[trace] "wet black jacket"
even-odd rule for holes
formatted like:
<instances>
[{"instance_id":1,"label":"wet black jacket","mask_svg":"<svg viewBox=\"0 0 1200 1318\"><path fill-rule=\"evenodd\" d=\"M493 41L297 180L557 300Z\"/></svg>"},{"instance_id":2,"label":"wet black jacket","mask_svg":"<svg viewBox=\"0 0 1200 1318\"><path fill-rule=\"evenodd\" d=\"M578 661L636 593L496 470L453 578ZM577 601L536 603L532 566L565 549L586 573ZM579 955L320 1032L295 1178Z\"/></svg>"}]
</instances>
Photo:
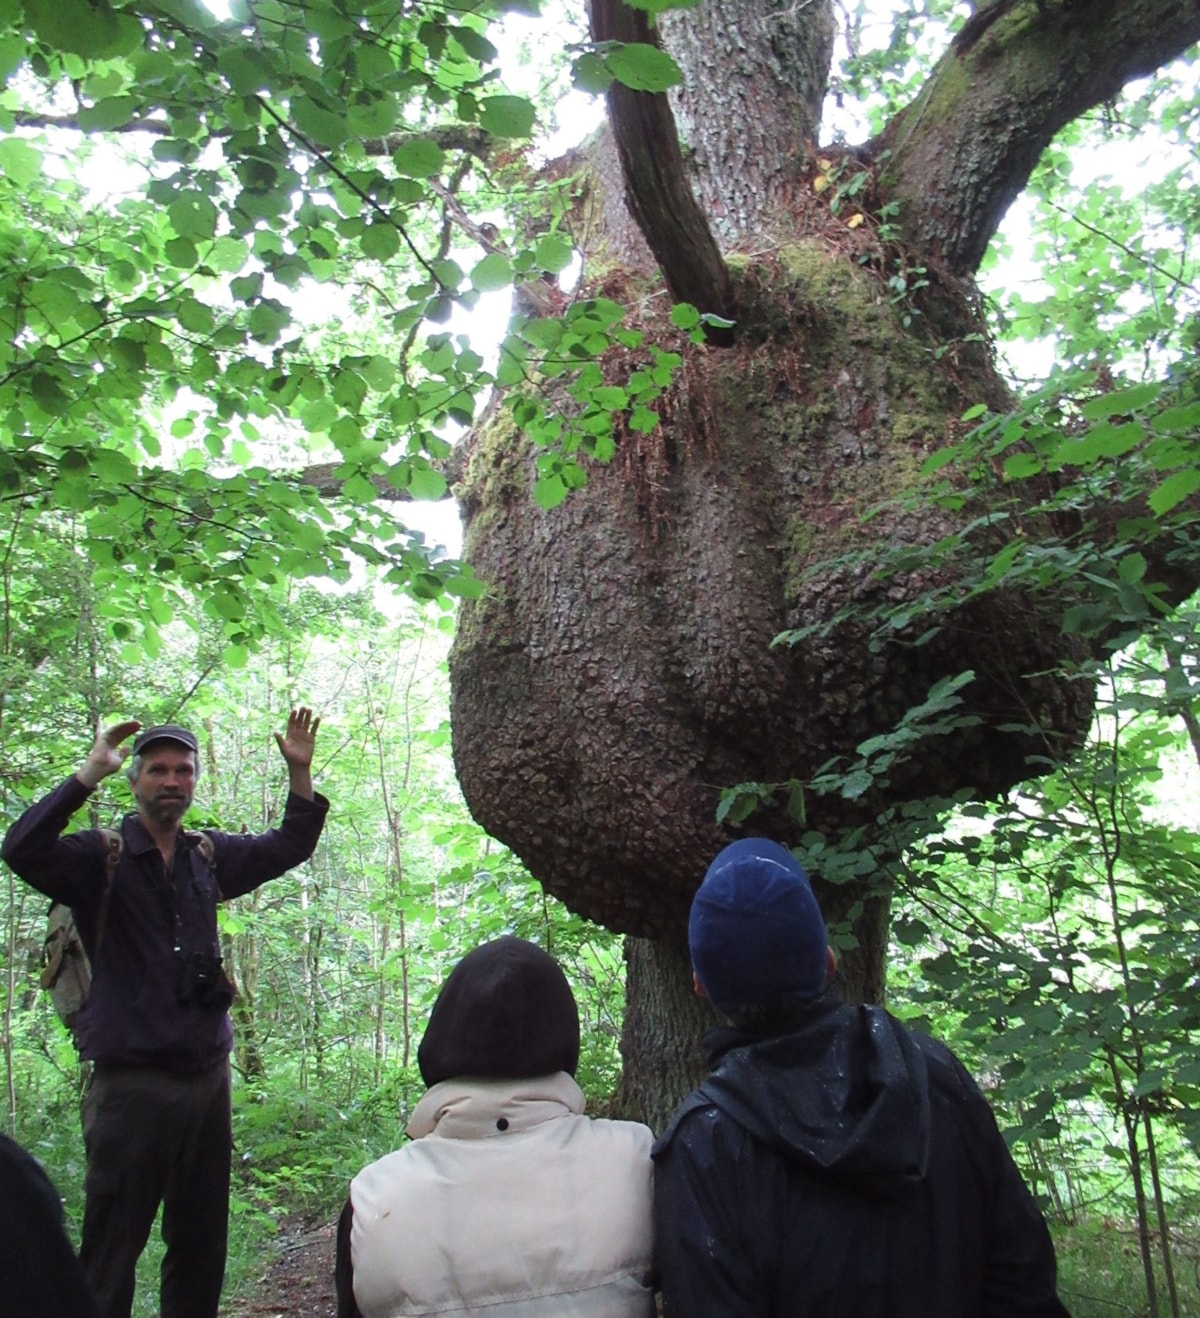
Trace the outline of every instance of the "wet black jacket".
<instances>
[{"instance_id":1,"label":"wet black jacket","mask_svg":"<svg viewBox=\"0 0 1200 1318\"><path fill-rule=\"evenodd\" d=\"M14 1141L0 1133L0 1262L0 1311L25 1318L100 1318L99 1308L92 1295L64 1227L61 1200L40 1164Z\"/></svg>"},{"instance_id":2,"label":"wet black jacket","mask_svg":"<svg viewBox=\"0 0 1200 1318\"><path fill-rule=\"evenodd\" d=\"M713 1031L706 1040L713 1072L688 1099L656 1146L655 1209L659 1272L667 1318L1017 1318L1067 1318L1057 1295L1055 1259L1047 1228L1003 1141L987 1102L959 1062L944 1046L909 1031L880 1008L816 1003L787 1034L758 1038L731 1030Z\"/></svg>"}]
</instances>

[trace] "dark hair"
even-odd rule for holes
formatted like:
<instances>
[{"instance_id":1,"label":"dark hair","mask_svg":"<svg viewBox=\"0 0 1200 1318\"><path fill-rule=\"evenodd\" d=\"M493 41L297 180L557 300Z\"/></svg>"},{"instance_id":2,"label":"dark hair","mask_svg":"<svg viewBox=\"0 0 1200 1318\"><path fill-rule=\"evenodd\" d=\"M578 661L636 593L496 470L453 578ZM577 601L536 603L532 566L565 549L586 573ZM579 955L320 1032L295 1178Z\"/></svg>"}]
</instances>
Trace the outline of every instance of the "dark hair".
<instances>
[{"instance_id":1,"label":"dark hair","mask_svg":"<svg viewBox=\"0 0 1200 1318\"><path fill-rule=\"evenodd\" d=\"M839 968L826 978L821 993L815 998L800 992L780 994L759 1002L734 1006L732 1010L724 1013L734 1027L746 1033L766 1037L789 1033L801 1026L807 1014L815 1009L842 1004L846 999L845 981Z\"/></svg>"},{"instance_id":2,"label":"dark hair","mask_svg":"<svg viewBox=\"0 0 1200 1318\"><path fill-rule=\"evenodd\" d=\"M798 1027L804 1017L821 998L813 998L805 993L792 992L755 1002L721 1009L736 1028L749 1034L771 1036L787 1033Z\"/></svg>"}]
</instances>

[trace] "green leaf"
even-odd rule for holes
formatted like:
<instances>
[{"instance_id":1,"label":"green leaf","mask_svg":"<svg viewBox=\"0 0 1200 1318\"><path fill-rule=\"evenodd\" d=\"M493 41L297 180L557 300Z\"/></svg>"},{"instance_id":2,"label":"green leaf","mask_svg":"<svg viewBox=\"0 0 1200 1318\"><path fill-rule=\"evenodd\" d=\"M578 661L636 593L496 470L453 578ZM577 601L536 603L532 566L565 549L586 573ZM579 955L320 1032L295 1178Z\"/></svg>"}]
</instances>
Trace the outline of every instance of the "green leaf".
<instances>
[{"instance_id":1,"label":"green leaf","mask_svg":"<svg viewBox=\"0 0 1200 1318\"><path fill-rule=\"evenodd\" d=\"M136 466L125 454L111 448L97 448L92 457L92 470L105 481L114 485L131 483L137 479L138 473Z\"/></svg>"},{"instance_id":2,"label":"green leaf","mask_svg":"<svg viewBox=\"0 0 1200 1318\"><path fill-rule=\"evenodd\" d=\"M1149 506L1154 513L1160 516L1168 512L1200 489L1200 470L1187 469L1175 473L1162 482L1149 496Z\"/></svg>"},{"instance_id":3,"label":"green leaf","mask_svg":"<svg viewBox=\"0 0 1200 1318\"><path fill-rule=\"evenodd\" d=\"M353 96L347 107L347 122L352 138L381 138L390 133L395 126L399 113L399 108L393 96L379 94L369 90L361 90Z\"/></svg>"},{"instance_id":4,"label":"green leaf","mask_svg":"<svg viewBox=\"0 0 1200 1318\"><path fill-rule=\"evenodd\" d=\"M282 331L291 323L291 311L276 299L264 298L249 312L248 323L252 337L259 343L272 344L278 340Z\"/></svg>"},{"instance_id":5,"label":"green leaf","mask_svg":"<svg viewBox=\"0 0 1200 1318\"><path fill-rule=\"evenodd\" d=\"M507 257L500 253L490 253L477 263L470 273L470 281L473 287L482 292L498 291L509 286L513 278L512 264Z\"/></svg>"},{"instance_id":6,"label":"green leaf","mask_svg":"<svg viewBox=\"0 0 1200 1318\"><path fill-rule=\"evenodd\" d=\"M1124 555L1118 563L1118 574L1122 581L1131 584L1139 583L1144 579L1147 568L1147 561L1141 553L1134 552Z\"/></svg>"},{"instance_id":7,"label":"green leaf","mask_svg":"<svg viewBox=\"0 0 1200 1318\"><path fill-rule=\"evenodd\" d=\"M251 96L267 90L271 81L270 68L262 53L255 47L244 43L230 42L219 45L217 51L217 67L230 85L234 93L240 96Z\"/></svg>"},{"instance_id":8,"label":"green leaf","mask_svg":"<svg viewBox=\"0 0 1200 1318\"><path fill-rule=\"evenodd\" d=\"M462 24L448 28L449 34L459 45L466 54L481 64L493 63L498 57L498 49L481 33Z\"/></svg>"},{"instance_id":9,"label":"green leaf","mask_svg":"<svg viewBox=\"0 0 1200 1318\"><path fill-rule=\"evenodd\" d=\"M442 149L433 141L423 138L413 138L401 145L392 155L393 164L400 174L413 179L420 179L433 177L440 173L443 167L444 157Z\"/></svg>"},{"instance_id":10,"label":"green leaf","mask_svg":"<svg viewBox=\"0 0 1200 1318\"><path fill-rule=\"evenodd\" d=\"M539 478L535 483L533 492L535 501L543 510L549 511L562 503L568 492L568 487L560 474Z\"/></svg>"},{"instance_id":11,"label":"green leaf","mask_svg":"<svg viewBox=\"0 0 1200 1318\"><path fill-rule=\"evenodd\" d=\"M562 233L551 233L540 239L533 250L533 260L538 269L556 274L568 268L575 259L575 250L569 238Z\"/></svg>"},{"instance_id":12,"label":"green leaf","mask_svg":"<svg viewBox=\"0 0 1200 1318\"><path fill-rule=\"evenodd\" d=\"M110 348L114 362L122 369L133 372L138 372L145 369L147 360L145 345L136 339L120 336L113 339Z\"/></svg>"},{"instance_id":13,"label":"green leaf","mask_svg":"<svg viewBox=\"0 0 1200 1318\"><path fill-rule=\"evenodd\" d=\"M1086 401L1080 408L1081 413L1090 420L1098 420L1118 414L1130 413L1142 409L1155 401L1161 392L1162 386L1157 383L1147 383L1111 392Z\"/></svg>"},{"instance_id":14,"label":"green leaf","mask_svg":"<svg viewBox=\"0 0 1200 1318\"><path fill-rule=\"evenodd\" d=\"M357 371L349 369L338 370L333 382L332 397L339 407L356 412L361 409L367 395L367 383L364 377Z\"/></svg>"},{"instance_id":15,"label":"green leaf","mask_svg":"<svg viewBox=\"0 0 1200 1318\"><path fill-rule=\"evenodd\" d=\"M327 431L337 419L340 413L338 406L331 400L322 398L307 404L300 410L300 419L306 430L313 434Z\"/></svg>"},{"instance_id":16,"label":"green leaf","mask_svg":"<svg viewBox=\"0 0 1200 1318\"><path fill-rule=\"evenodd\" d=\"M169 240L164 247L164 254L170 265L178 269L191 269L196 265L198 260L196 246L189 238L178 237Z\"/></svg>"},{"instance_id":17,"label":"green leaf","mask_svg":"<svg viewBox=\"0 0 1200 1318\"><path fill-rule=\"evenodd\" d=\"M0 84L6 81L25 61L27 41L20 35L11 35L7 37L0 36ZM0 4L0 28L11 26L20 12L20 5L14 0L7 0Z\"/></svg>"},{"instance_id":18,"label":"green leaf","mask_svg":"<svg viewBox=\"0 0 1200 1318\"><path fill-rule=\"evenodd\" d=\"M226 235L217 239L207 251L207 261L216 271L227 274L235 274L244 266L248 255L246 243L243 238L231 235Z\"/></svg>"},{"instance_id":19,"label":"green leaf","mask_svg":"<svg viewBox=\"0 0 1200 1318\"><path fill-rule=\"evenodd\" d=\"M361 472L356 472L345 481L342 487L342 494L347 500L364 505L369 505L375 502L377 494L375 487L371 480Z\"/></svg>"},{"instance_id":20,"label":"green leaf","mask_svg":"<svg viewBox=\"0 0 1200 1318\"><path fill-rule=\"evenodd\" d=\"M562 340L565 332L562 320L546 318L530 320L520 328L520 336L533 346L546 351L557 347Z\"/></svg>"},{"instance_id":21,"label":"green leaf","mask_svg":"<svg viewBox=\"0 0 1200 1318\"><path fill-rule=\"evenodd\" d=\"M625 0L631 7L654 15L672 10L684 10L695 8L701 0Z\"/></svg>"},{"instance_id":22,"label":"green leaf","mask_svg":"<svg viewBox=\"0 0 1200 1318\"><path fill-rule=\"evenodd\" d=\"M761 790L753 784L741 784L722 792L715 817L718 824L728 823L738 824L743 822L758 809L762 798Z\"/></svg>"},{"instance_id":23,"label":"green leaf","mask_svg":"<svg viewBox=\"0 0 1200 1318\"><path fill-rule=\"evenodd\" d=\"M581 92L596 95L604 94L615 80L603 57L593 52L587 52L575 59L572 65L571 75L574 86Z\"/></svg>"},{"instance_id":24,"label":"green leaf","mask_svg":"<svg viewBox=\"0 0 1200 1318\"><path fill-rule=\"evenodd\" d=\"M486 592L487 588L484 582L471 576L461 575L450 578L446 583L447 594L460 598L476 600L482 598Z\"/></svg>"},{"instance_id":25,"label":"green leaf","mask_svg":"<svg viewBox=\"0 0 1200 1318\"><path fill-rule=\"evenodd\" d=\"M178 319L180 326L191 333L205 335L212 332L215 322L215 318L212 309L195 298L185 297L179 302Z\"/></svg>"},{"instance_id":26,"label":"green leaf","mask_svg":"<svg viewBox=\"0 0 1200 1318\"><path fill-rule=\"evenodd\" d=\"M444 259L435 263L433 269L436 277L444 290L457 290L463 282L464 276L462 269L457 262L451 259Z\"/></svg>"},{"instance_id":27,"label":"green leaf","mask_svg":"<svg viewBox=\"0 0 1200 1318\"><path fill-rule=\"evenodd\" d=\"M79 126L85 132L99 132L115 130L123 127L131 121L139 107L139 101L131 96L117 96L98 101L95 105L81 108L78 113Z\"/></svg>"},{"instance_id":28,"label":"green leaf","mask_svg":"<svg viewBox=\"0 0 1200 1318\"><path fill-rule=\"evenodd\" d=\"M241 302L250 303L258 299L262 292L264 281L264 275L260 272L256 272L232 279L229 284L229 290L232 297Z\"/></svg>"},{"instance_id":29,"label":"green leaf","mask_svg":"<svg viewBox=\"0 0 1200 1318\"><path fill-rule=\"evenodd\" d=\"M79 475L90 472L91 468L88 454L78 449L67 449L61 456L59 460L59 470L65 474Z\"/></svg>"},{"instance_id":30,"label":"green leaf","mask_svg":"<svg viewBox=\"0 0 1200 1318\"><path fill-rule=\"evenodd\" d=\"M197 192L189 192L181 196L169 206L167 212L171 225L179 236L199 240L213 239L218 223L218 210L213 201Z\"/></svg>"},{"instance_id":31,"label":"green leaf","mask_svg":"<svg viewBox=\"0 0 1200 1318\"><path fill-rule=\"evenodd\" d=\"M25 188L36 180L40 176L42 168L42 155L26 139L14 136L0 137L0 173L7 177L17 188Z\"/></svg>"},{"instance_id":32,"label":"green leaf","mask_svg":"<svg viewBox=\"0 0 1200 1318\"><path fill-rule=\"evenodd\" d=\"M608 53L605 60L608 69L615 79L633 90L653 92L662 92L682 83L682 74L676 62L670 55L656 47L643 43L629 43L617 47Z\"/></svg>"},{"instance_id":33,"label":"green leaf","mask_svg":"<svg viewBox=\"0 0 1200 1318\"><path fill-rule=\"evenodd\" d=\"M694 306L688 303L677 303L672 306L670 313L670 322L677 328L684 330L689 330L698 326L701 321L700 313Z\"/></svg>"},{"instance_id":34,"label":"green leaf","mask_svg":"<svg viewBox=\"0 0 1200 1318\"><path fill-rule=\"evenodd\" d=\"M1137 422L1127 422L1117 425L1107 422L1101 422L1082 435L1068 439L1059 448L1056 455L1058 461L1067 465L1086 465L1099 459L1117 457L1126 454L1144 440L1146 431Z\"/></svg>"},{"instance_id":35,"label":"green leaf","mask_svg":"<svg viewBox=\"0 0 1200 1318\"><path fill-rule=\"evenodd\" d=\"M143 37L142 25L129 13L118 13L104 0L25 0L25 15L40 39L56 49L92 59L106 58L131 53L141 45Z\"/></svg>"},{"instance_id":36,"label":"green leaf","mask_svg":"<svg viewBox=\"0 0 1200 1318\"><path fill-rule=\"evenodd\" d=\"M291 111L293 122L303 135L318 145L325 147L338 147L347 141L352 135L344 113L340 113L310 98L302 96L293 101Z\"/></svg>"},{"instance_id":37,"label":"green leaf","mask_svg":"<svg viewBox=\"0 0 1200 1318\"><path fill-rule=\"evenodd\" d=\"M588 392L590 399L597 406L611 412L623 410L629 403L629 395L625 389L617 386L604 386Z\"/></svg>"},{"instance_id":38,"label":"green leaf","mask_svg":"<svg viewBox=\"0 0 1200 1318\"><path fill-rule=\"evenodd\" d=\"M70 406L70 399L52 375L38 371L31 377L30 390L34 400L42 411L53 417L60 416L66 413Z\"/></svg>"},{"instance_id":39,"label":"green leaf","mask_svg":"<svg viewBox=\"0 0 1200 1318\"><path fill-rule=\"evenodd\" d=\"M410 478L408 487L414 499L433 501L440 500L446 496L448 486L444 477L430 465L419 458L413 458L410 462Z\"/></svg>"},{"instance_id":40,"label":"green leaf","mask_svg":"<svg viewBox=\"0 0 1200 1318\"><path fill-rule=\"evenodd\" d=\"M652 434L660 424L660 417L654 410L643 405L638 405L631 410L628 422L629 428L639 433Z\"/></svg>"},{"instance_id":41,"label":"green leaf","mask_svg":"<svg viewBox=\"0 0 1200 1318\"><path fill-rule=\"evenodd\" d=\"M1044 460L1034 453L1016 453L1005 458L1003 469L1006 478L1014 480L1024 479L1042 472L1046 466Z\"/></svg>"},{"instance_id":42,"label":"green leaf","mask_svg":"<svg viewBox=\"0 0 1200 1318\"><path fill-rule=\"evenodd\" d=\"M363 255L370 259L383 262L390 261L400 249L400 236L395 226L388 221L377 221L368 227L361 236L359 242Z\"/></svg>"},{"instance_id":43,"label":"green leaf","mask_svg":"<svg viewBox=\"0 0 1200 1318\"><path fill-rule=\"evenodd\" d=\"M478 123L486 131L502 138L527 138L532 135L536 116L534 107L528 99L509 95L498 95L484 98L479 104Z\"/></svg>"},{"instance_id":44,"label":"green leaf","mask_svg":"<svg viewBox=\"0 0 1200 1318\"><path fill-rule=\"evenodd\" d=\"M1151 424L1153 430L1158 433L1178 432L1187 435L1194 433L1200 426L1200 402L1169 408L1153 417Z\"/></svg>"},{"instance_id":45,"label":"green leaf","mask_svg":"<svg viewBox=\"0 0 1200 1318\"><path fill-rule=\"evenodd\" d=\"M390 359L379 355L375 355L367 359L359 368L359 372L370 387L378 392L384 391L392 387L396 379L396 366Z\"/></svg>"}]
</instances>

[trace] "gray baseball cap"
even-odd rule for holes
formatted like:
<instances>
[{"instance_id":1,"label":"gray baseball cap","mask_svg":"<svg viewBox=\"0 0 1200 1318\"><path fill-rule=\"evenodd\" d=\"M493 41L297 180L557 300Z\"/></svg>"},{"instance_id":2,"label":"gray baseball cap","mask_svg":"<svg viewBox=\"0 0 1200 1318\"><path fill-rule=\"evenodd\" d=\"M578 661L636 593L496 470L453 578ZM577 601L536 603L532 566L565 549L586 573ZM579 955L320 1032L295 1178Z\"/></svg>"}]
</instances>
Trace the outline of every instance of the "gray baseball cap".
<instances>
[{"instance_id":1,"label":"gray baseball cap","mask_svg":"<svg viewBox=\"0 0 1200 1318\"><path fill-rule=\"evenodd\" d=\"M177 743L198 754L198 742L194 734L181 726L173 725L156 725L141 731L137 734L133 746L133 754L140 754L148 745L161 741L169 741Z\"/></svg>"}]
</instances>

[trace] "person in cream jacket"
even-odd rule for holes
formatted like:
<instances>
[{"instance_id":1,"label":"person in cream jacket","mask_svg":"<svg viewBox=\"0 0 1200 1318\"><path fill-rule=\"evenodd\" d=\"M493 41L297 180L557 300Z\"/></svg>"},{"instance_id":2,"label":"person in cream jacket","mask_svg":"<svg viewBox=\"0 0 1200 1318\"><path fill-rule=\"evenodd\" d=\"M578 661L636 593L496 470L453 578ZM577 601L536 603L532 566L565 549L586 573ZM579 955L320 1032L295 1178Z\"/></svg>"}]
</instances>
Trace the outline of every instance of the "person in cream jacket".
<instances>
[{"instance_id":1,"label":"person in cream jacket","mask_svg":"<svg viewBox=\"0 0 1200 1318\"><path fill-rule=\"evenodd\" d=\"M500 1318L651 1318L654 1312L652 1272L652 1132L640 1123L588 1118L574 1074L579 1054L579 1014L567 980L553 957L521 938L504 937L478 947L459 962L442 987L418 1052L418 1064L428 1088L406 1125L411 1142L366 1167L354 1179L338 1227L336 1278L339 1318L399 1318L414 1315L482 1314Z\"/></svg>"}]
</instances>

